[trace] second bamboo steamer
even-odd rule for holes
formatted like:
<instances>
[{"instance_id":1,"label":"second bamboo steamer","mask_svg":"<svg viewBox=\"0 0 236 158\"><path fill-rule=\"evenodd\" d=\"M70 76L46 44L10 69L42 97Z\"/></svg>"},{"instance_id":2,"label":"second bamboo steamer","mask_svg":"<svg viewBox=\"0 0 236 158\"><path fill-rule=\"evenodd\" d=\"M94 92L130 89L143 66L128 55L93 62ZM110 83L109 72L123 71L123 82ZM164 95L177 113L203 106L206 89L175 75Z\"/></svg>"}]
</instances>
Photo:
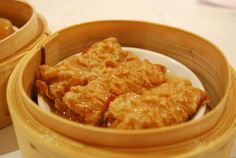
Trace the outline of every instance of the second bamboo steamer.
<instances>
[{"instance_id":1,"label":"second bamboo steamer","mask_svg":"<svg viewBox=\"0 0 236 158\"><path fill-rule=\"evenodd\" d=\"M21 58L24 55L43 38L46 37L48 32L46 23L42 17L38 15L33 7L26 2L13 0L12 1L4 0L0 4L0 16L7 19L11 21L14 26L15 32L0 41L0 72L1 76L0 83L0 128L4 127L10 124L11 120L6 100L6 88L9 77L13 69L17 63ZM20 10L21 14L18 14Z\"/></svg>"}]
</instances>

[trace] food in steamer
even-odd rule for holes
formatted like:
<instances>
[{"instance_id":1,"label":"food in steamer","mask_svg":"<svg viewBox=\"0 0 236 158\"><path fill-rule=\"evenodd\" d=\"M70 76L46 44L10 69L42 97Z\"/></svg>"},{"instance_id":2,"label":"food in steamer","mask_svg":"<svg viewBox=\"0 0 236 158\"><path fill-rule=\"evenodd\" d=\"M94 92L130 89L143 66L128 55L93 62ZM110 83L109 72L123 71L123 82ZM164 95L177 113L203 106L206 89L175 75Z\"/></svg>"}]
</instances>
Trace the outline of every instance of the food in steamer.
<instances>
[{"instance_id":1,"label":"food in steamer","mask_svg":"<svg viewBox=\"0 0 236 158\"><path fill-rule=\"evenodd\" d=\"M173 125L185 122L191 119L200 107L204 105L208 102L207 93L197 88L194 88L188 79L169 74L165 66L158 64L153 64L146 59L141 60L131 52L123 50L117 39L111 37L96 43L86 50L78 55L74 55L66 59L54 66L40 65L38 79L36 82L36 86L40 95L53 101L52 111L68 119L84 124L109 128L132 129L137 129L154 128Z\"/></svg>"}]
</instances>

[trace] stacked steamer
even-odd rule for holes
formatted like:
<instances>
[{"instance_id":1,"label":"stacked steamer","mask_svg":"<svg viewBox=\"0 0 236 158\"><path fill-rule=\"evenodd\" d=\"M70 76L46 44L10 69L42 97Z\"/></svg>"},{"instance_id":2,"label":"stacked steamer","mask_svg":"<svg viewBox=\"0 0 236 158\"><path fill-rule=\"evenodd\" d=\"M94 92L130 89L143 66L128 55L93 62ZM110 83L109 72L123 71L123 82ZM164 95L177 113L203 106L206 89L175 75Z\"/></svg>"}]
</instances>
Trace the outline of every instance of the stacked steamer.
<instances>
[{"instance_id":1,"label":"stacked steamer","mask_svg":"<svg viewBox=\"0 0 236 158\"><path fill-rule=\"evenodd\" d=\"M6 96L6 90L8 79L13 69L21 57L27 53L34 45L40 41L40 39L46 37L46 24L44 20L40 17L30 5L24 2L12 0L13 1L3 0L0 3L0 17L6 19L10 20L14 27L14 33L0 40L0 72L1 76L0 83L0 128L4 127L10 124L11 120L8 109L7 105Z\"/></svg>"},{"instance_id":2,"label":"stacked steamer","mask_svg":"<svg viewBox=\"0 0 236 158\"><path fill-rule=\"evenodd\" d=\"M207 41L193 34L177 29L162 25L150 23L134 21L100 21L82 24L67 28L50 36L43 42L41 47L33 48L17 65L10 78L7 91L7 98L18 141L23 158L31 157L40 158L46 157L51 158L103 157L117 158L122 157L177 157L206 158L210 157L219 158L228 157L230 149L234 140L235 128L236 102L232 99L236 93L236 84L235 86L236 75L219 49ZM88 126L73 122L55 115L49 112L42 111L38 106L36 102L37 93L34 84L37 76L39 65L43 64L54 65L69 56L82 51L93 43L111 36L117 38L122 46L135 47L146 49L159 52L180 61L192 70L200 79L209 95L212 110L199 120L190 121L179 125L160 128L141 130L126 130L110 129Z\"/></svg>"}]
</instances>

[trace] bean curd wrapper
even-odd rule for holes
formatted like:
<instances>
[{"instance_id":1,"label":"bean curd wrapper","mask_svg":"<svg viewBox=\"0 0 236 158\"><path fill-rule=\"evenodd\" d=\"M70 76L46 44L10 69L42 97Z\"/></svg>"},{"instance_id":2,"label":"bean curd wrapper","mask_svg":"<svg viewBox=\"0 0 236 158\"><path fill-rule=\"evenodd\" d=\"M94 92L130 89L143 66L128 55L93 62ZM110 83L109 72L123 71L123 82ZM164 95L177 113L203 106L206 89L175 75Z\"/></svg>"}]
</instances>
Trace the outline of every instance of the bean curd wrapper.
<instances>
[{"instance_id":1,"label":"bean curd wrapper","mask_svg":"<svg viewBox=\"0 0 236 158\"><path fill-rule=\"evenodd\" d=\"M54 102L53 108L55 113L72 120L85 124L110 128L137 129L151 128L167 126L181 123L187 121L192 118L200 106L205 105L208 101L206 92L192 86L191 82L187 79L172 75L167 75L167 68L159 64L153 64L147 59L142 60L129 51L124 51L116 38L108 38L94 44L87 50L79 55L72 56L59 63L53 67L45 65L40 66L39 78L36 82L36 86L40 94L50 99Z\"/></svg>"}]
</instances>

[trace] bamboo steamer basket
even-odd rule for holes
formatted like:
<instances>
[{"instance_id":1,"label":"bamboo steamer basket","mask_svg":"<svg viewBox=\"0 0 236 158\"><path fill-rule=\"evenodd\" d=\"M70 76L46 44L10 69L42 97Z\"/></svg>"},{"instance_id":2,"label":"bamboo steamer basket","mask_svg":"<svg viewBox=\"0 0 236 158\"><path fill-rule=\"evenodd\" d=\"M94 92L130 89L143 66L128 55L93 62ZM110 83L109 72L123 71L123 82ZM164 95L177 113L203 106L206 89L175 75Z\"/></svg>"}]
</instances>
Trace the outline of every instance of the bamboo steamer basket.
<instances>
[{"instance_id":1,"label":"bamboo steamer basket","mask_svg":"<svg viewBox=\"0 0 236 158\"><path fill-rule=\"evenodd\" d=\"M5 0L1 0L0 5L0 16L8 19L18 28L14 33L0 41L0 72L1 76L0 83L0 128L4 127L10 124L11 120L7 105L6 98L6 90L8 79L13 69L22 56L28 52L36 43L39 43L42 38L47 35L47 28L45 20L35 12L34 8L25 2L12 0L12 1ZM20 10L20 15L19 13Z\"/></svg>"},{"instance_id":2,"label":"bamboo steamer basket","mask_svg":"<svg viewBox=\"0 0 236 158\"><path fill-rule=\"evenodd\" d=\"M226 95L228 91L230 73L228 64L222 53L216 53L216 48L204 40L191 34L159 25L135 22L114 22L97 22L79 25L66 29L54 34L45 41L41 48L34 50L35 54L30 57L22 66L23 71L20 74L20 80L19 84L24 100L24 104L33 115L46 126L69 137L92 144L121 147L134 147L153 146L167 144L191 138L207 131L213 127L218 121L226 104ZM43 63L54 65L63 59L76 53L80 52L96 41L101 40L110 36L117 37L122 46L132 46L156 51L167 55L180 61L189 67L202 81L210 97L212 106L217 105L214 110L198 121L191 121L179 126L175 126L144 130L138 130L132 131L112 129L106 129L79 124L60 117L53 114L42 111L29 96L32 96L32 87L38 71L38 66ZM173 136L178 135L178 137Z\"/></svg>"},{"instance_id":3,"label":"bamboo steamer basket","mask_svg":"<svg viewBox=\"0 0 236 158\"><path fill-rule=\"evenodd\" d=\"M236 92L236 84L235 86L236 75L219 49L206 40L202 38L185 31L167 26L144 22L136 21L98 21L73 26L57 32L45 39L41 46L34 47L17 65L10 78L7 91L7 98L17 137L21 152L23 157L34 157L38 158L49 157L67 158L84 157L175 157L186 157L201 158L214 157L218 158L227 157L232 144L235 133L235 125L236 103L232 100ZM40 109L35 101L37 96L34 85L38 70L38 66L45 63L49 65L54 65L65 58L83 50L93 43L110 36L117 37L122 46L135 47L146 49L158 52L179 60L192 70L201 80L210 97L212 110L199 120L191 121L178 125L162 128L130 131L100 128L88 126L73 122L55 115L49 112L45 112Z\"/></svg>"}]
</instances>

